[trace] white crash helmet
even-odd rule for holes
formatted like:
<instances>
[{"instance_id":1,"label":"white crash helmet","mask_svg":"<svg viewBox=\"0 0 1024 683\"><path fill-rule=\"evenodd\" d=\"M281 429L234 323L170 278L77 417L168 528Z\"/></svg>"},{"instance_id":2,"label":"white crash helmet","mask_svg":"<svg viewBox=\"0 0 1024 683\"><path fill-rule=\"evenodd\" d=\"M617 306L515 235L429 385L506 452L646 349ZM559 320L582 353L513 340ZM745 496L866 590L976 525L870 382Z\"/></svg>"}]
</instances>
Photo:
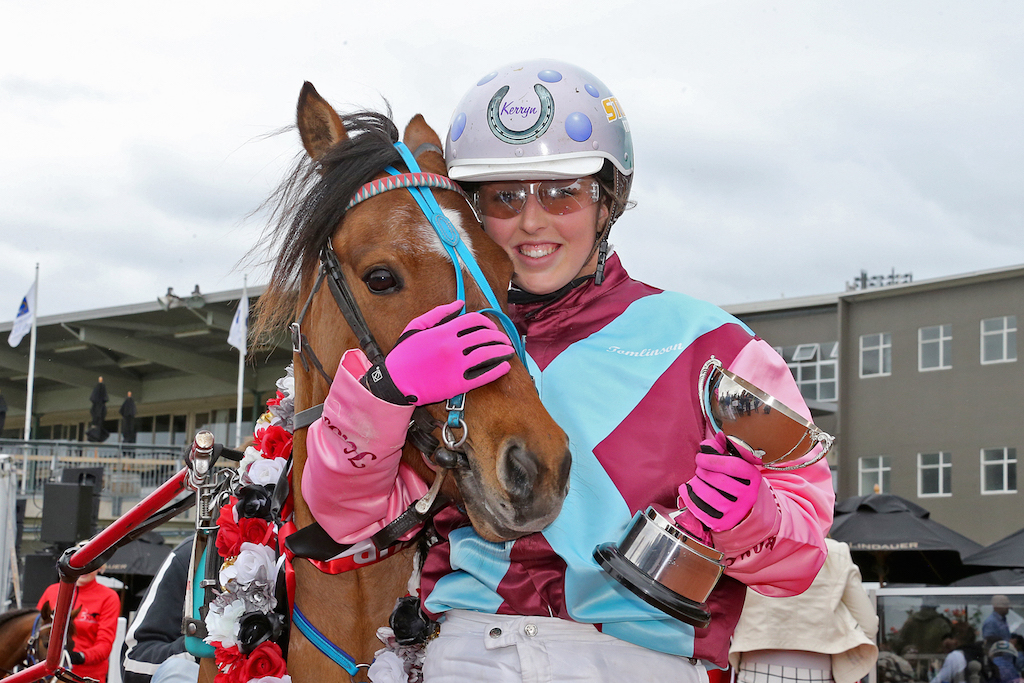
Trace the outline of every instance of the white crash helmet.
<instances>
[{"instance_id":1,"label":"white crash helmet","mask_svg":"<svg viewBox=\"0 0 1024 683\"><path fill-rule=\"evenodd\" d=\"M633 171L633 149L629 126L621 107L607 86L587 71L567 63L549 59L538 59L509 64L487 74L468 91L454 111L445 144L445 156L449 175L453 180L471 183L498 180L537 180L572 178L598 174L613 200L609 225L620 215L627 202Z\"/></svg>"}]
</instances>

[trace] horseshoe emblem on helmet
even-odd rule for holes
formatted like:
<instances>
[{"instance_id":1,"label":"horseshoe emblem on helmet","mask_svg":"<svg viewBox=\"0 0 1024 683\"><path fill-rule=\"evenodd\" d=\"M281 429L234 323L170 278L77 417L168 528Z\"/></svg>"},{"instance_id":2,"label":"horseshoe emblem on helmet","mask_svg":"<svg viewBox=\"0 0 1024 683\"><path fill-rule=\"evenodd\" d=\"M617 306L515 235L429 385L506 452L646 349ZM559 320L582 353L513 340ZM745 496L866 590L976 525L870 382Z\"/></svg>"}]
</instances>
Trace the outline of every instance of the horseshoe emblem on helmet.
<instances>
[{"instance_id":1,"label":"horseshoe emblem on helmet","mask_svg":"<svg viewBox=\"0 0 1024 683\"><path fill-rule=\"evenodd\" d=\"M503 141L513 144L526 144L539 138L547 131L553 121L554 107L554 101L550 92L543 85L537 84L533 88L538 97L540 110L538 118L533 124L523 131L516 131L509 128L502 122L500 117L503 112L503 99L510 89L507 85L498 90L492 98L488 106L488 120L489 126L494 135Z\"/></svg>"}]
</instances>

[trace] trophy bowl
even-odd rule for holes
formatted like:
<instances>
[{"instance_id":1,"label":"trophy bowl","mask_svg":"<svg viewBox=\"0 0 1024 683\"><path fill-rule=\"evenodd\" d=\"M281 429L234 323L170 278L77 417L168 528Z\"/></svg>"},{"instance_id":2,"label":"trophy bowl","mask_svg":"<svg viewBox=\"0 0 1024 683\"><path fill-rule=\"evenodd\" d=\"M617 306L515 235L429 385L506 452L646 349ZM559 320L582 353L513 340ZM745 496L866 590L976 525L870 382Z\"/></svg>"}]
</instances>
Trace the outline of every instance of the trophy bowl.
<instances>
[{"instance_id":1,"label":"trophy bowl","mask_svg":"<svg viewBox=\"0 0 1024 683\"><path fill-rule=\"evenodd\" d=\"M703 415L714 431L721 432L740 442L761 460L762 466L770 470L786 471L809 466L824 457L832 447L834 438L797 413L780 401L743 378L723 368L721 362L712 355L700 371L699 394ZM823 445L820 451L812 460L800 461L819 444Z\"/></svg>"}]
</instances>

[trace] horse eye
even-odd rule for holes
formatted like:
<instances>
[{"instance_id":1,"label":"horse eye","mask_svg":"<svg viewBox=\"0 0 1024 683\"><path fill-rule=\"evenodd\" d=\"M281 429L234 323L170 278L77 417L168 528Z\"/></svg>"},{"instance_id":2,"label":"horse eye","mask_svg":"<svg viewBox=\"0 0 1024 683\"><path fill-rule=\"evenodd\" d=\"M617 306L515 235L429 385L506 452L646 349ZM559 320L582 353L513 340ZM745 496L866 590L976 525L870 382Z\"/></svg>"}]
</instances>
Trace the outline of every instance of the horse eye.
<instances>
[{"instance_id":1,"label":"horse eye","mask_svg":"<svg viewBox=\"0 0 1024 683\"><path fill-rule=\"evenodd\" d=\"M399 283L397 279L391 271L385 268L377 267L368 272L363 279L370 291L380 294L397 290L399 287Z\"/></svg>"}]
</instances>

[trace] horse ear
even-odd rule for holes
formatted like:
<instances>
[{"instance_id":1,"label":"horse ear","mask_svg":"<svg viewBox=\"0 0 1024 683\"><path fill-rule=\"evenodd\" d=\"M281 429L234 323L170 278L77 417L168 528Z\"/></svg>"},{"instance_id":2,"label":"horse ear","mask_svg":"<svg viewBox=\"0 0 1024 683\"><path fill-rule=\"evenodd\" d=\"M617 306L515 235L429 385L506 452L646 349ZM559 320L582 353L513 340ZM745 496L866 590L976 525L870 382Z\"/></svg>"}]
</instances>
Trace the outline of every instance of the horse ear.
<instances>
[{"instance_id":1,"label":"horse ear","mask_svg":"<svg viewBox=\"0 0 1024 683\"><path fill-rule=\"evenodd\" d=\"M40 612L43 623L51 621L52 615L52 609L49 600L42 605Z\"/></svg>"},{"instance_id":2,"label":"horse ear","mask_svg":"<svg viewBox=\"0 0 1024 683\"><path fill-rule=\"evenodd\" d=\"M301 89L297 106L297 123L304 148L312 159L319 160L330 147L347 137L342 121L337 113L317 92L313 85L307 81Z\"/></svg>"},{"instance_id":3,"label":"horse ear","mask_svg":"<svg viewBox=\"0 0 1024 683\"><path fill-rule=\"evenodd\" d=\"M405 130L403 137L403 142L416 156L421 166L425 164L437 167L440 163L438 170L444 171L442 144L437 134L426 122L422 115L418 114L411 119Z\"/></svg>"}]
</instances>

